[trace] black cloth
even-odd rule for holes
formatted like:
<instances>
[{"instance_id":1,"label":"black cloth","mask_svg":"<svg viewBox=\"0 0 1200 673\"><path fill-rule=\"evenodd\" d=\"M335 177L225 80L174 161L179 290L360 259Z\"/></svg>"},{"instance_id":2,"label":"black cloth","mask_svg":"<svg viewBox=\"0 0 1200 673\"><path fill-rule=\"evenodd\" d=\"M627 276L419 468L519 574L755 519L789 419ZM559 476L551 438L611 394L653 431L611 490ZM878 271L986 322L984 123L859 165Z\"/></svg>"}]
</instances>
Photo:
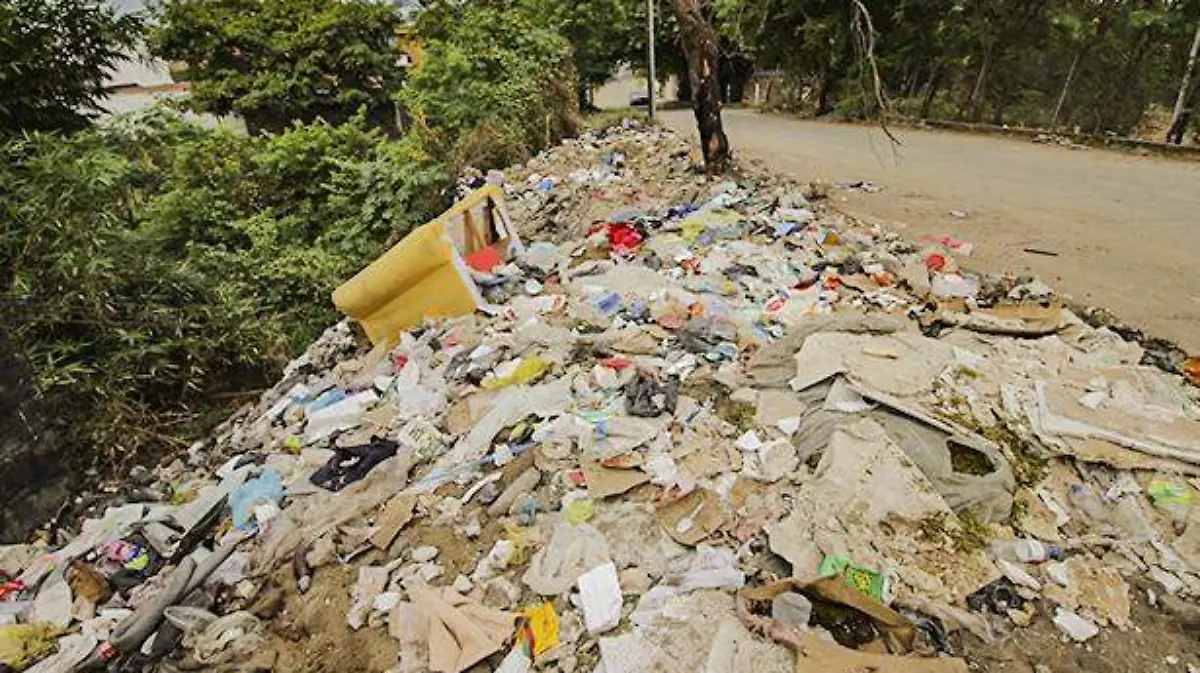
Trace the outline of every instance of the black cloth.
<instances>
[{"instance_id":1,"label":"black cloth","mask_svg":"<svg viewBox=\"0 0 1200 673\"><path fill-rule=\"evenodd\" d=\"M334 492L342 490L346 486L362 479L376 466L387 459L397 455L398 443L385 439L374 441L368 444L345 448L335 448L335 454L326 464L313 473L310 480L313 484Z\"/></svg>"}]
</instances>

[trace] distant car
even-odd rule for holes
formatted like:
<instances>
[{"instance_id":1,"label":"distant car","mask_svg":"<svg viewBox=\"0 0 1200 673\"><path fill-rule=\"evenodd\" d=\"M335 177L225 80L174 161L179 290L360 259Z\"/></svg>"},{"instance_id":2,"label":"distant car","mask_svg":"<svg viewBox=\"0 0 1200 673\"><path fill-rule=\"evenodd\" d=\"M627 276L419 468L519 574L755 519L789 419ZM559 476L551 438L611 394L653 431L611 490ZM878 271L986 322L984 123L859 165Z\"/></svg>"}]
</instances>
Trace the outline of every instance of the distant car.
<instances>
[{"instance_id":1,"label":"distant car","mask_svg":"<svg viewBox=\"0 0 1200 673\"><path fill-rule=\"evenodd\" d=\"M630 95L630 105L635 107L640 106L649 106L649 94L646 89L632 91Z\"/></svg>"}]
</instances>

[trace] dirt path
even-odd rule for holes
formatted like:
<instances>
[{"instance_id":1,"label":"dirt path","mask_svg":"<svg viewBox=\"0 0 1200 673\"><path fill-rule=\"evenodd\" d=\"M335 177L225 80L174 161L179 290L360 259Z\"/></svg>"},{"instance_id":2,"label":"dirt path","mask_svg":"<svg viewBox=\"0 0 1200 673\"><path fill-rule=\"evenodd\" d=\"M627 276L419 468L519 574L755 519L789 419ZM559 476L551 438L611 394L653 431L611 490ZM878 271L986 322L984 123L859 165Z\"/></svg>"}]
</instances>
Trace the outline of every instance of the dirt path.
<instances>
[{"instance_id":1,"label":"dirt path","mask_svg":"<svg viewBox=\"0 0 1200 673\"><path fill-rule=\"evenodd\" d=\"M845 212L903 230L913 239L950 234L976 245L967 265L982 270L1033 273L1075 299L1111 310L1124 321L1180 344L1191 353L1200 353L1200 164L1143 157L1098 150L1072 150L1017 140L943 132L896 129L903 146L894 152L878 129L784 118L742 110L727 110L723 118L735 151L803 180L820 178L828 182L868 180L884 187L878 194L836 191L834 197ZM695 134L691 111L669 111L662 116L675 129ZM1025 252L1026 247L1056 253L1057 257ZM967 218L954 217L949 211L964 211Z\"/></svg>"}]
</instances>

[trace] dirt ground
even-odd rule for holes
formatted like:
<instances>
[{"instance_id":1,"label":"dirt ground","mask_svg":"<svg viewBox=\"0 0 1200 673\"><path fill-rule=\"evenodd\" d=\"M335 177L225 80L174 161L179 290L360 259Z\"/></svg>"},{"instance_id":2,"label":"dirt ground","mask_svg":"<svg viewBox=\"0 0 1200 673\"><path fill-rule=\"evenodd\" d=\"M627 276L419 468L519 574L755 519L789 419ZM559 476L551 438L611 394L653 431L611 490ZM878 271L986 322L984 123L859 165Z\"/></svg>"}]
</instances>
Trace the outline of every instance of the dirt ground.
<instances>
[{"instance_id":1,"label":"dirt ground","mask_svg":"<svg viewBox=\"0 0 1200 673\"><path fill-rule=\"evenodd\" d=\"M964 655L972 669L992 673L1119 673L1138 671L1148 673L1189 673L1200 668L1200 641L1195 624L1188 625L1178 617L1149 604L1146 591L1130 584L1132 630L1122 632L1114 628L1104 628L1099 635L1084 644L1077 644L1067 639L1050 621L1051 614L1038 614L1029 628L1016 628L993 644L987 644L970 636L958 653ZM1048 602L1040 601L1039 609L1054 610Z\"/></svg>"},{"instance_id":2,"label":"dirt ground","mask_svg":"<svg viewBox=\"0 0 1200 673\"><path fill-rule=\"evenodd\" d=\"M723 116L735 152L803 180L818 178L830 183L866 180L884 187L878 194L838 190L832 196L846 213L905 232L914 241L948 234L975 244L967 268L998 272L1033 273L1077 301L1109 309L1127 323L1176 342L1193 354L1200 350L1200 163L1147 157L1094 149L1074 150L1020 140L911 129L893 129L904 145L894 150L878 129L787 118L731 108ZM668 126L695 135L694 118L688 109L661 113Z\"/></svg>"}]
</instances>

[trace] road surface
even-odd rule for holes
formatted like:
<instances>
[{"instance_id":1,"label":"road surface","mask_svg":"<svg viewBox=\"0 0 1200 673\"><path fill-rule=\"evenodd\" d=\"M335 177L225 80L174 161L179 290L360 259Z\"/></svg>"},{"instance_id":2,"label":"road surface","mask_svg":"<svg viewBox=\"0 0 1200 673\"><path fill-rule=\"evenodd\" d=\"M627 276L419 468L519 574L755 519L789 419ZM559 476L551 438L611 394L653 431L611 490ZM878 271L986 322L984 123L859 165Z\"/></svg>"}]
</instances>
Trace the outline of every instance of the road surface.
<instances>
[{"instance_id":1,"label":"road surface","mask_svg":"<svg viewBox=\"0 0 1200 673\"><path fill-rule=\"evenodd\" d=\"M904 145L894 151L877 128L793 119L742 110L725 110L723 117L734 152L805 181L816 178L829 182L872 181L884 188L876 194L835 190L833 196L845 212L904 232L912 241L948 234L975 244L966 266L983 271L1033 273L1076 300L1111 310L1123 321L1181 345L1192 354L1200 354L1200 163L1144 157L1101 150L1077 150L1034 144L1028 141L947 132L893 129ZM695 136L694 119L688 109L662 113L666 124ZM1056 254L1051 256L1026 252L1027 247Z\"/></svg>"}]
</instances>

